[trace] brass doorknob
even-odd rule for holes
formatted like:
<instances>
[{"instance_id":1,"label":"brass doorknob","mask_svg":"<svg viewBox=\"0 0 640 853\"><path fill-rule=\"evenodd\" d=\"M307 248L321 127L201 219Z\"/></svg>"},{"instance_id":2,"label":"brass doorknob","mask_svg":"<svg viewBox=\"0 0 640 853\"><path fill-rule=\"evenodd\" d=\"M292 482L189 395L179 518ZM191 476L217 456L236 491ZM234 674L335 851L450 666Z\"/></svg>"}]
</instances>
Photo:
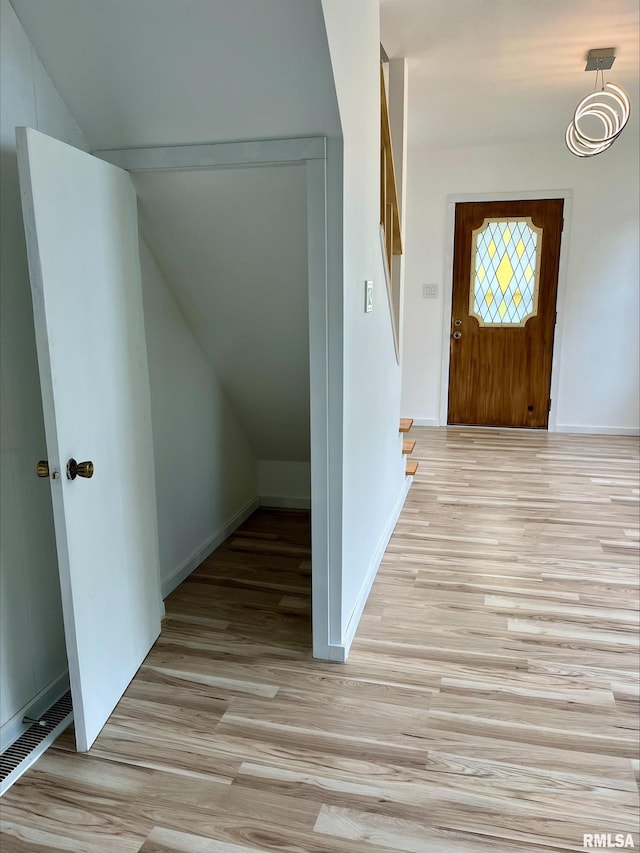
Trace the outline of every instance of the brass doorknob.
<instances>
[{"instance_id":1,"label":"brass doorknob","mask_svg":"<svg viewBox=\"0 0 640 853\"><path fill-rule=\"evenodd\" d=\"M85 478L91 478L94 473L94 465L92 461L87 461L78 463L75 459L71 458L67 464L67 478L73 480L78 476Z\"/></svg>"},{"instance_id":2,"label":"brass doorknob","mask_svg":"<svg viewBox=\"0 0 640 853\"><path fill-rule=\"evenodd\" d=\"M40 478L49 478L49 465L47 460L39 460L36 465L36 475Z\"/></svg>"}]
</instances>

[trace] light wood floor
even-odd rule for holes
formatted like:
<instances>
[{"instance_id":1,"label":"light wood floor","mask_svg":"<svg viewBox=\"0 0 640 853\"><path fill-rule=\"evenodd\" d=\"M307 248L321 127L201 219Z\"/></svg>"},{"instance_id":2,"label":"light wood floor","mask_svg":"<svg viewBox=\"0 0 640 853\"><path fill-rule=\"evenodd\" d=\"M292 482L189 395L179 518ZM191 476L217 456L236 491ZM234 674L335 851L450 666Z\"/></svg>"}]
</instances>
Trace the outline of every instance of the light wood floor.
<instances>
[{"instance_id":1,"label":"light wood floor","mask_svg":"<svg viewBox=\"0 0 640 853\"><path fill-rule=\"evenodd\" d=\"M74 755L68 733L2 799L2 853L77 851L88 853L399 853L511 853L582 850L582 833L637 833L638 617L638 441L632 438L567 436L525 432L413 428L419 471L376 581L348 665L331 665L310 660L308 519L303 513L259 512L170 597L162 635L89 755Z\"/></svg>"}]
</instances>

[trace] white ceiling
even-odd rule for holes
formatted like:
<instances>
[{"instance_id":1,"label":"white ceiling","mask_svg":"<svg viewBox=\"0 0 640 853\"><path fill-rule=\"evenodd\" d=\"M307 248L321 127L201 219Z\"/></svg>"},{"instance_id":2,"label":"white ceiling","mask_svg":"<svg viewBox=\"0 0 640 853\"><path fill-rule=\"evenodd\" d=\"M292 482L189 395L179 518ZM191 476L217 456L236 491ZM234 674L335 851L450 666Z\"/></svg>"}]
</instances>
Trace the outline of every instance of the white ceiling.
<instances>
[{"instance_id":1,"label":"white ceiling","mask_svg":"<svg viewBox=\"0 0 640 853\"><path fill-rule=\"evenodd\" d=\"M258 459L300 461L309 460L309 390L306 197L306 171L303 165L210 171L149 172L132 175L139 199L141 228L190 325L235 410Z\"/></svg>"},{"instance_id":2,"label":"white ceiling","mask_svg":"<svg viewBox=\"0 0 640 853\"><path fill-rule=\"evenodd\" d=\"M453 147L556 140L562 137L577 102L594 87L594 73L584 73L585 56L590 48L615 47L618 54L613 68L604 78L623 85L633 100L631 123L638 124L639 6L637 0L381 0L381 38L389 57L407 57L409 64L409 144L413 147Z\"/></svg>"},{"instance_id":3,"label":"white ceiling","mask_svg":"<svg viewBox=\"0 0 640 853\"><path fill-rule=\"evenodd\" d=\"M52 79L93 148L171 144L232 139L340 133L320 0L63 0L11 0ZM592 88L594 75L583 72L585 55L590 47L617 47L618 56L609 77L623 85L638 103L638 0L381 0L381 37L389 56L407 56L410 68L409 144L439 147L557 139L563 132L577 101Z\"/></svg>"},{"instance_id":4,"label":"white ceiling","mask_svg":"<svg viewBox=\"0 0 640 853\"><path fill-rule=\"evenodd\" d=\"M10 0L20 20L68 108L94 149L305 135L338 135L340 127L320 0Z\"/></svg>"}]
</instances>

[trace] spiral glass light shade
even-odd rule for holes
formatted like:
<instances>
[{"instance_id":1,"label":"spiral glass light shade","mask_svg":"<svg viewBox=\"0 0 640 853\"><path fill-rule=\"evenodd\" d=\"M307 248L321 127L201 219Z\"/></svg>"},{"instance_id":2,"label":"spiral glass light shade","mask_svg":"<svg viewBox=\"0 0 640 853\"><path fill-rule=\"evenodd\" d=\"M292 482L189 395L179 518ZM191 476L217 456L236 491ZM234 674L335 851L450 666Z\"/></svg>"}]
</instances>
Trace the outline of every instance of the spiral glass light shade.
<instances>
[{"instance_id":1,"label":"spiral glass light shade","mask_svg":"<svg viewBox=\"0 0 640 853\"><path fill-rule=\"evenodd\" d=\"M630 113L630 101L624 90L612 83L606 83L601 90L592 92L580 101L575 111L573 119L567 128L565 139L567 146L572 153L580 157L589 157L601 153L609 148L621 133L628 121ZM592 118L600 122L602 133L598 136L591 135L584 130L584 118Z\"/></svg>"}]
</instances>

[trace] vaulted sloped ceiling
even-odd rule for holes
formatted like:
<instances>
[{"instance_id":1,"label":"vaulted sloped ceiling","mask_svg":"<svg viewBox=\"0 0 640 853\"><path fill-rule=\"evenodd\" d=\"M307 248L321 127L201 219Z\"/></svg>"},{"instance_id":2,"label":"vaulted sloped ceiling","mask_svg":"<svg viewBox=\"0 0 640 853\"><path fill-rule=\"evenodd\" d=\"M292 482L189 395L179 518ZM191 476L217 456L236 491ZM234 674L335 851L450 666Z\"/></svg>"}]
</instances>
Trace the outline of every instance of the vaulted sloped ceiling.
<instances>
[{"instance_id":1,"label":"vaulted sloped ceiling","mask_svg":"<svg viewBox=\"0 0 640 853\"><path fill-rule=\"evenodd\" d=\"M309 389L306 200L306 173L302 165L213 171L139 173L134 179L140 202L140 228L165 274L188 321L234 407L258 459L309 461Z\"/></svg>"},{"instance_id":2,"label":"vaulted sloped ceiling","mask_svg":"<svg viewBox=\"0 0 640 853\"><path fill-rule=\"evenodd\" d=\"M62 97L94 149L308 135L338 135L339 122L320 0L11 0L17 14Z\"/></svg>"}]
</instances>

